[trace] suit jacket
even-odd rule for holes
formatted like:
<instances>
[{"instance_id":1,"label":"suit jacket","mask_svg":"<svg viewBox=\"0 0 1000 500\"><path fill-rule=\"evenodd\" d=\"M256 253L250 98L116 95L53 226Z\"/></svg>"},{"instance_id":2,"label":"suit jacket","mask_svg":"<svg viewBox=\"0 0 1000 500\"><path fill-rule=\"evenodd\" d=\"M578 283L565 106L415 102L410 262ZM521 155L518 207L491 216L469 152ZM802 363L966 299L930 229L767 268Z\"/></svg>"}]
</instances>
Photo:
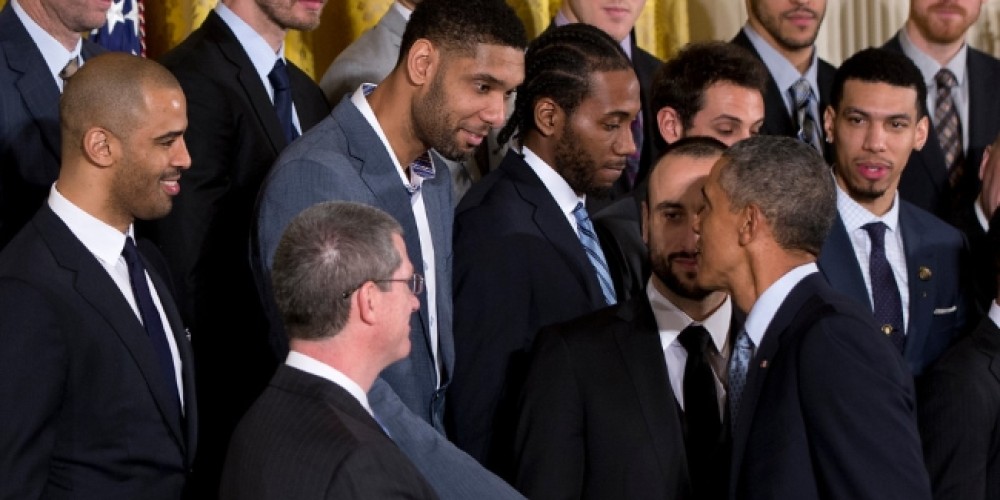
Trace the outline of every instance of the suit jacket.
<instances>
[{"instance_id":1,"label":"suit jacket","mask_svg":"<svg viewBox=\"0 0 1000 500\"><path fill-rule=\"evenodd\" d=\"M538 329L546 325L567 320L606 306L596 275L575 232L545 186L519 154L511 149L499 167L474 186L458 206L455 223L455 376L449 393L447 417L449 434L459 447L503 476L510 473L510 451L516 417L516 399L526 371L526 354Z\"/></svg>"},{"instance_id":2,"label":"suit jacket","mask_svg":"<svg viewBox=\"0 0 1000 500\"><path fill-rule=\"evenodd\" d=\"M909 311L904 358L914 376L920 375L924 369L938 359L960 334L965 334L970 312L965 280L963 260L967 259L968 252L963 237L957 230L905 201L900 200L899 226L903 238L907 268L909 295ZM819 256L818 266L833 288L851 297L871 311L873 307L861 270L842 219L838 215Z\"/></svg>"},{"instance_id":3,"label":"suit jacket","mask_svg":"<svg viewBox=\"0 0 1000 500\"><path fill-rule=\"evenodd\" d=\"M811 274L794 287L776 311L750 363L738 416L734 416L730 494L730 499L902 499L930 499L930 486L922 461L915 411L912 378L891 342L877 330L870 313L853 300L834 291L818 273Z\"/></svg>"},{"instance_id":4,"label":"suit jacket","mask_svg":"<svg viewBox=\"0 0 1000 500\"><path fill-rule=\"evenodd\" d=\"M8 1L0 11L0 88L4 89L0 94L0 250L4 247L44 203L51 187L58 176L61 154L61 137L59 125L59 109L60 91L41 54ZM84 38L81 53L85 60L105 51L98 45Z\"/></svg>"},{"instance_id":5,"label":"suit jacket","mask_svg":"<svg viewBox=\"0 0 1000 500\"><path fill-rule=\"evenodd\" d=\"M605 498L654 499L717 498L705 493L693 496L685 450L682 417L671 386L655 319L647 298L638 296L629 301L541 331L536 341L529 373L523 393L515 447L517 462L516 486L529 498ZM724 497L728 468L728 457L720 441L718 470L711 474L720 486L719 493Z\"/></svg>"},{"instance_id":6,"label":"suit jacket","mask_svg":"<svg viewBox=\"0 0 1000 500\"><path fill-rule=\"evenodd\" d=\"M376 83L382 81L394 68L399 57L399 49L407 21L393 4L388 9L375 26L365 32L341 52L331 64L322 77L320 84L329 102L337 103L347 94L356 90L361 83Z\"/></svg>"},{"instance_id":7,"label":"suit jacket","mask_svg":"<svg viewBox=\"0 0 1000 500\"><path fill-rule=\"evenodd\" d=\"M768 75L767 91L764 96L765 112L765 120L760 133L767 135L782 135L797 138L798 130L783 98L788 89L779 89L769 70ZM830 101L834 75L836 68L823 59L817 59L818 68L817 81L819 88L819 115L816 119L820 128L820 137L822 141L825 137L825 132L823 128L823 113ZM764 62L750 40L741 29L731 42L749 50L752 55Z\"/></svg>"},{"instance_id":8,"label":"suit jacket","mask_svg":"<svg viewBox=\"0 0 1000 500\"><path fill-rule=\"evenodd\" d=\"M918 381L918 403L920 429L923 440L925 462L929 471L935 499L986 500L1000 498L1000 423L1000 328L987 316L970 336L962 339Z\"/></svg>"},{"instance_id":9,"label":"suit jacket","mask_svg":"<svg viewBox=\"0 0 1000 500\"><path fill-rule=\"evenodd\" d=\"M164 377L146 330L106 270L50 208L45 204L0 255L0 381L0 476L0 498L67 498L82 499L133 498L181 499L195 451L197 414L191 348L163 275L154 268L158 262L155 249L139 246L174 335L182 366L184 417Z\"/></svg>"},{"instance_id":10,"label":"suit jacket","mask_svg":"<svg viewBox=\"0 0 1000 500\"><path fill-rule=\"evenodd\" d=\"M993 142L1000 130L1000 103L995 96L995 82L1000 81L1000 60L968 46L966 76L969 80L969 123L961 125L968 128L969 142L966 146L966 153L964 165L965 172L956 188L950 186L944 160L944 154L932 122L929 129L927 141L922 149L912 153L900 179L899 192L903 198L949 222L954 223L963 207L973 202L980 189L978 170L985 147ZM885 44L884 48L903 53L897 34Z\"/></svg>"},{"instance_id":11,"label":"suit jacket","mask_svg":"<svg viewBox=\"0 0 1000 500\"><path fill-rule=\"evenodd\" d=\"M227 457L222 480L220 499L250 500L413 498L437 498L432 489L372 417L351 394L335 383L283 364L277 370L269 385L241 421L234 434Z\"/></svg>"},{"instance_id":12,"label":"suit jacket","mask_svg":"<svg viewBox=\"0 0 1000 500\"><path fill-rule=\"evenodd\" d=\"M641 225L642 212L640 195L644 194L647 185L644 181L631 194L616 201L593 216L592 221L606 258L611 276L620 302L633 297L642 296L651 273L651 266L647 244L643 240Z\"/></svg>"},{"instance_id":13,"label":"suit jacket","mask_svg":"<svg viewBox=\"0 0 1000 500\"><path fill-rule=\"evenodd\" d=\"M965 267L968 272L971 293L968 294L973 301L978 312L987 311L997 294L997 281L995 273L990 271L995 268L993 252L987 233L982 226L976 214L976 204L978 200L961 207L958 215L957 225L964 235L968 243L971 264Z\"/></svg>"}]
</instances>

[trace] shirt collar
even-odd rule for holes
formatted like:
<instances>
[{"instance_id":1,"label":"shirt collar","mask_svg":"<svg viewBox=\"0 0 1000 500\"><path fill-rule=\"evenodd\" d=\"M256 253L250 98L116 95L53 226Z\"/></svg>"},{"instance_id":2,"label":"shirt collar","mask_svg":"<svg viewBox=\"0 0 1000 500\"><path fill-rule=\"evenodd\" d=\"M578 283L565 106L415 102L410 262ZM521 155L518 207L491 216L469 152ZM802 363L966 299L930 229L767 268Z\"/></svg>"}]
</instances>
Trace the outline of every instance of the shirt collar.
<instances>
[{"instance_id":1,"label":"shirt collar","mask_svg":"<svg viewBox=\"0 0 1000 500\"><path fill-rule=\"evenodd\" d=\"M925 80L925 84L930 89L937 88L935 77L942 68L948 68L956 77L957 85L962 87L966 73L966 66L968 46L965 42L956 54L946 65L942 66L930 56L920 50L909 37L904 27L898 31L898 38L902 49L905 55L910 58L920 71Z\"/></svg>"},{"instance_id":2,"label":"shirt collar","mask_svg":"<svg viewBox=\"0 0 1000 500\"><path fill-rule=\"evenodd\" d=\"M819 271L814 261L794 268L777 280L763 292L751 308L745 321L744 328L756 348L760 346L762 339L779 308L783 303L787 296L798 283L809 275Z\"/></svg>"},{"instance_id":3,"label":"shirt collar","mask_svg":"<svg viewBox=\"0 0 1000 500\"><path fill-rule=\"evenodd\" d=\"M631 33L623 39L619 43L625 53L630 61L632 58L632 35ZM561 10L559 10L553 20L555 26L562 26L572 23L564 14Z\"/></svg>"},{"instance_id":4,"label":"shirt collar","mask_svg":"<svg viewBox=\"0 0 1000 500\"><path fill-rule=\"evenodd\" d=\"M283 41L277 52L273 51L265 39L242 19L223 3L219 2L214 10L227 25L240 43L265 86L273 97L273 92L268 77L278 59L284 59L284 43Z\"/></svg>"},{"instance_id":5,"label":"shirt collar","mask_svg":"<svg viewBox=\"0 0 1000 500\"><path fill-rule=\"evenodd\" d=\"M783 98L788 93L788 89L798 80L803 77L808 81L817 100L819 95L818 88L818 56L814 45L809 66L804 74L800 74L798 70L782 55L756 32L749 24L744 24L743 31L762 59L776 84L783 94Z\"/></svg>"},{"instance_id":6,"label":"shirt collar","mask_svg":"<svg viewBox=\"0 0 1000 500\"><path fill-rule=\"evenodd\" d=\"M835 182L837 197L837 208L848 234L860 229L866 224L877 221L882 222L888 227L889 231L895 233L898 227L899 211L898 193L894 198L890 210L884 215L880 217L874 214L854 200Z\"/></svg>"},{"instance_id":7,"label":"shirt collar","mask_svg":"<svg viewBox=\"0 0 1000 500\"><path fill-rule=\"evenodd\" d=\"M125 245L126 236L131 237L133 233L133 228L131 224L125 234L81 209L66 198L58 191L57 186L53 183L47 202L52 211L63 221L78 240L98 259L108 266L113 266L121 256Z\"/></svg>"},{"instance_id":8,"label":"shirt collar","mask_svg":"<svg viewBox=\"0 0 1000 500\"><path fill-rule=\"evenodd\" d=\"M404 19L408 22L412 14L412 10L402 5L399 1L395 1L392 7L395 8L398 13L402 15Z\"/></svg>"},{"instance_id":9,"label":"shirt collar","mask_svg":"<svg viewBox=\"0 0 1000 500\"><path fill-rule=\"evenodd\" d=\"M647 296L652 309L663 344L667 346L674 342L682 330L693 323L702 325L709 333L718 353L725 353L725 347L731 323L732 313L732 306L731 299L727 296L723 304L701 323L692 319L664 296L653 286L651 278L646 287Z\"/></svg>"},{"instance_id":10,"label":"shirt collar","mask_svg":"<svg viewBox=\"0 0 1000 500\"><path fill-rule=\"evenodd\" d=\"M527 147L523 145L522 150L525 161L537 175L563 212L571 217L574 210L579 203L585 203L585 197L576 194L564 178L552 167L534 153Z\"/></svg>"},{"instance_id":11,"label":"shirt collar","mask_svg":"<svg viewBox=\"0 0 1000 500\"><path fill-rule=\"evenodd\" d=\"M50 34L39 26L23 9L16 0L11 0L11 5L15 13L24 26L30 37L42 55L47 67L55 79L57 86L62 89L63 81L58 75L72 58L77 58L78 62L82 62L79 57L82 46L82 38L78 40L76 45L72 52L68 50Z\"/></svg>"},{"instance_id":12,"label":"shirt collar","mask_svg":"<svg viewBox=\"0 0 1000 500\"><path fill-rule=\"evenodd\" d=\"M429 150L415 159L413 163L426 160L426 164L422 165L420 169L416 168L409 168L410 179L408 179L385 134L375 114L368 101L367 96L377 88L377 84L367 83L362 83L351 97L351 101L370 125L384 146L395 167L401 181L411 195L419 190L423 181L433 179L436 173L432 155L429 154Z\"/></svg>"},{"instance_id":13,"label":"shirt collar","mask_svg":"<svg viewBox=\"0 0 1000 500\"><path fill-rule=\"evenodd\" d=\"M357 383L338 370L331 366L305 354L293 350L289 352L285 362L289 366L332 382L341 387L354 397L369 414L374 416L365 392Z\"/></svg>"}]
</instances>

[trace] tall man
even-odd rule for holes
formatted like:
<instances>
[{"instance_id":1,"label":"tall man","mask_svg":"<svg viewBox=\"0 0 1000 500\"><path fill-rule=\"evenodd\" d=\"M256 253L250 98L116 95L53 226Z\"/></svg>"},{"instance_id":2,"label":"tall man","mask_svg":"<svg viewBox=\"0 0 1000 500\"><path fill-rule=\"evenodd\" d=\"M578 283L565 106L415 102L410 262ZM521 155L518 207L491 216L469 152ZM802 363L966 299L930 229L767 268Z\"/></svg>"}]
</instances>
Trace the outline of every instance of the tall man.
<instances>
[{"instance_id":1,"label":"tall man","mask_svg":"<svg viewBox=\"0 0 1000 500\"><path fill-rule=\"evenodd\" d=\"M108 4L98 0L70 3L53 0L9 0L0 11L0 88L5 89L0 94L0 249L8 242L45 202L49 190L59 173L61 143L59 119L59 98L64 86L64 77L68 78L83 61L103 51L99 45L81 38L81 33L100 27L105 21Z\"/></svg>"},{"instance_id":2,"label":"tall man","mask_svg":"<svg viewBox=\"0 0 1000 500\"><path fill-rule=\"evenodd\" d=\"M932 122L926 147L913 154L899 184L899 191L903 198L949 222L956 221L961 213L975 199L979 183L975 172L984 149L1000 131L1000 104L995 95L995 82L1000 81L1000 60L968 46L965 39L969 29L978 19L985 0L961 0L946 2L927 0L911 0L909 16L905 24L884 47L905 54L919 69L927 89L926 104Z\"/></svg>"},{"instance_id":3,"label":"tall man","mask_svg":"<svg viewBox=\"0 0 1000 500\"><path fill-rule=\"evenodd\" d=\"M504 123L506 99L523 79L525 34L520 20L502 0L424 0L416 7L406 28L396 69L377 86L363 85L336 106L332 114L283 153L262 190L257 221L257 250L265 271L270 268L278 237L295 214L317 202L331 200L357 201L379 207L394 217L403 227L407 251L426 280L426 293L421 296L421 309L411 316L411 350L408 357L385 368L370 395L375 413L440 493L445 494L426 467L441 467L447 487L477 484L485 480L439 461L426 459L419 438L410 446L399 441L411 433L443 441L443 436L429 427L443 431L444 392L452 380L455 355L452 334L452 230L453 212L450 177L439 173L437 154L456 160L468 158L491 129ZM430 451L451 445L431 443Z\"/></svg>"},{"instance_id":4,"label":"tall man","mask_svg":"<svg viewBox=\"0 0 1000 500\"><path fill-rule=\"evenodd\" d=\"M652 108L656 121L657 134L648 139L657 143L657 150L688 136L712 136L728 145L758 133L764 121L764 94L767 88L767 72L761 63L744 49L724 42L697 42L689 44L656 71L652 87ZM648 257L640 225L641 205L647 190L641 186L629 196L615 202L594 215L594 225L606 254L612 278L625 299L641 294L650 274Z\"/></svg>"},{"instance_id":5,"label":"tall man","mask_svg":"<svg viewBox=\"0 0 1000 500\"><path fill-rule=\"evenodd\" d=\"M308 208L293 219L276 249L272 275L275 298L291 341L289 356L236 429L226 461L220 498L233 500L308 498L436 498L431 488L382 429L372 413L366 393L384 367L406 356L410 348L409 317L420 306L417 297L423 290L423 281L408 258L400 226L390 215L370 206L344 202L327 202Z\"/></svg>"},{"instance_id":6,"label":"tall man","mask_svg":"<svg viewBox=\"0 0 1000 500\"><path fill-rule=\"evenodd\" d=\"M567 320L617 302L606 264L585 207L587 197L610 189L636 148L629 125L640 109L639 85L633 68L618 43L602 31L586 24L573 24L548 30L533 42L525 57L525 82L518 90L513 118L500 135L503 143L517 130L522 147L521 152L509 151L498 169L474 186L458 206L455 224L455 375L449 394L449 433L460 447L493 469L508 475L516 400L526 367L524 358L539 327Z\"/></svg>"},{"instance_id":7,"label":"tall man","mask_svg":"<svg viewBox=\"0 0 1000 500\"><path fill-rule=\"evenodd\" d=\"M823 133L820 114L828 101L835 68L817 56L815 41L826 10L826 0L747 0L748 21L731 42L748 49L765 64L770 75L765 101L765 123L761 130L763 134L796 137L823 153Z\"/></svg>"},{"instance_id":8,"label":"tall man","mask_svg":"<svg viewBox=\"0 0 1000 500\"><path fill-rule=\"evenodd\" d=\"M742 326L725 292L704 290L697 286L697 237L691 228L704 200L700 190L709 172L727 146L715 139L694 137L673 142L648 176L648 200L643 205L644 238L648 244L654 270L643 295L626 302L539 332L523 394L514 451L517 462L516 485L528 498L599 498L702 499L725 498L729 459L724 447L725 380L731 330L734 336Z\"/></svg>"},{"instance_id":9,"label":"tall man","mask_svg":"<svg viewBox=\"0 0 1000 500\"><path fill-rule=\"evenodd\" d=\"M178 280L182 312L191 330L205 415L205 434L199 466L206 472L206 491L214 492L231 429L265 386L279 359L268 346L267 318L254 282L248 252L254 203L263 180L279 153L291 140L326 116L329 109L316 83L284 58L284 37L288 29L308 30L317 27L323 2L286 2L287 6L255 0L223 0L208 15L202 26L163 58L163 64L177 76L189 100L189 127L186 137L192 157L192 169L170 215L148 227L140 226L160 247Z\"/></svg>"},{"instance_id":10,"label":"tall man","mask_svg":"<svg viewBox=\"0 0 1000 500\"><path fill-rule=\"evenodd\" d=\"M912 379L893 345L879 334L869 312L853 300L833 290L819 274L815 262L836 212L836 198L828 167L812 147L787 137L759 136L734 144L714 166L703 189L705 206L695 225L701 237L697 283L704 288L728 290L737 307L748 314L734 345L729 370L728 400L732 427L732 454L729 499L930 499L929 484L921 458L915 415Z\"/></svg>"},{"instance_id":11,"label":"tall man","mask_svg":"<svg viewBox=\"0 0 1000 500\"><path fill-rule=\"evenodd\" d=\"M197 415L191 349L171 293L162 259L152 247L137 250L132 234L133 220L164 217L180 188L177 180L190 163L183 136L187 123L184 94L172 74L154 62L125 54L108 54L90 60L67 85L60 106L62 146L60 172L46 203L0 255L0 408L0 498L181 498L195 451Z\"/></svg>"},{"instance_id":12,"label":"tall man","mask_svg":"<svg viewBox=\"0 0 1000 500\"><path fill-rule=\"evenodd\" d=\"M959 231L897 196L897 188L912 150L922 148L928 136L928 121L923 105L926 90L918 70L904 55L881 49L866 49L849 58L836 73L831 102L824 115L826 132L835 154L834 175L837 186L837 216L819 259L819 267L835 289L854 298L872 311L881 331L894 342L915 376L940 356L966 326L967 306L962 277L965 242Z\"/></svg>"}]
</instances>

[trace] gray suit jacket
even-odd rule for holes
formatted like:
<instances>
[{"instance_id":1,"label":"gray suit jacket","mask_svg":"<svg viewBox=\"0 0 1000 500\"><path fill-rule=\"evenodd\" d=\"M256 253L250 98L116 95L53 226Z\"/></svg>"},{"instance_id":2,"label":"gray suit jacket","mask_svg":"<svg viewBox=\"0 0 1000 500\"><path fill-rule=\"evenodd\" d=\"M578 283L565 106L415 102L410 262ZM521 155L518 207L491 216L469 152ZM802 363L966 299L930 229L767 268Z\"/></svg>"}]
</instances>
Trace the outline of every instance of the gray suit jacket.
<instances>
[{"instance_id":1,"label":"gray suit jacket","mask_svg":"<svg viewBox=\"0 0 1000 500\"><path fill-rule=\"evenodd\" d=\"M398 59L400 44L407 22L393 4L374 27L364 33L340 53L326 71L319 83L330 103L337 103L347 94L354 91L361 83L378 83L393 70Z\"/></svg>"},{"instance_id":2,"label":"gray suit jacket","mask_svg":"<svg viewBox=\"0 0 1000 500\"><path fill-rule=\"evenodd\" d=\"M59 125L59 107L60 91L41 54L8 1L0 12L0 90L0 144L0 249L5 245L42 205L58 175L61 155L61 139ZM101 46L84 39L81 54L86 60L104 51Z\"/></svg>"}]
</instances>

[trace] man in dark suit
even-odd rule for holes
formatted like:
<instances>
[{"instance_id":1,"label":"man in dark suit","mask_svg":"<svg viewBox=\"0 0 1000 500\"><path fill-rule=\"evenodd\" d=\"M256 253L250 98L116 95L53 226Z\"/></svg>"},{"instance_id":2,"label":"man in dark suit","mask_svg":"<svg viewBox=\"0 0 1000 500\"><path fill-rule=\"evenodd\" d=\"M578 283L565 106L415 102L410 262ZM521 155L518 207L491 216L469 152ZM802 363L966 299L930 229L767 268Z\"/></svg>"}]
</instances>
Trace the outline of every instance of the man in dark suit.
<instances>
[{"instance_id":1,"label":"man in dark suit","mask_svg":"<svg viewBox=\"0 0 1000 500\"><path fill-rule=\"evenodd\" d=\"M1000 133L997 138L985 148L977 170L981 188L975 201L962 207L959 214L958 227L965 234L968 241L972 260L970 268L976 270L990 269L994 261L993 251L987 237L990 227L990 221L1000 205L1000 148ZM994 276L987 272L973 272L971 278L976 307L983 311L989 310L997 294L997 282Z\"/></svg>"},{"instance_id":2,"label":"man in dark suit","mask_svg":"<svg viewBox=\"0 0 1000 500\"><path fill-rule=\"evenodd\" d=\"M191 165L182 135L187 124L184 94L174 77L158 64L132 55L108 54L92 59L68 83L60 105L62 143L60 173L45 205L0 254L0 408L0 498L131 498L180 499L185 488L195 452L197 415L191 349L171 293L163 259L152 247L137 251L131 232L134 219L163 217L170 209L181 173Z\"/></svg>"},{"instance_id":3,"label":"man in dark suit","mask_svg":"<svg viewBox=\"0 0 1000 500\"><path fill-rule=\"evenodd\" d=\"M926 146L912 155L900 181L899 192L904 199L948 222L955 223L978 194L979 180L975 172L985 147L993 141L1000 129L1000 103L995 94L995 82L1000 81L1000 60L967 45L966 38L969 28L978 20L984 0L963 0L944 4L922 0L911 0L909 16L905 24L894 37L886 43L885 48L905 54L919 69L928 90L925 101L931 122Z\"/></svg>"},{"instance_id":4,"label":"man in dark suit","mask_svg":"<svg viewBox=\"0 0 1000 500\"><path fill-rule=\"evenodd\" d=\"M639 87L635 73L619 44L594 26L578 23L549 29L532 43L525 57L526 79L518 90L513 117L500 135L503 143L517 130L522 152L509 151L499 168L474 186L458 206L455 223L455 374L448 398L449 433L458 445L493 470L510 475L510 453L516 416L516 400L526 367L524 357L539 327L565 321L617 302L606 264L585 208L587 198L611 188L636 148L629 125L640 109Z\"/></svg>"},{"instance_id":5,"label":"man in dark suit","mask_svg":"<svg viewBox=\"0 0 1000 500\"><path fill-rule=\"evenodd\" d=\"M9 0L0 11L0 88L6 89L0 95L0 250L4 247L43 204L59 172L60 158L59 97L65 83L60 73L68 77L70 72L62 72L72 60L74 67L104 50L99 45L81 38L81 32L93 30L105 23L107 8L94 3L83 5L72 5L51 0Z\"/></svg>"},{"instance_id":6,"label":"man in dark suit","mask_svg":"<svg viewBox=\"0 0 1000 500\"><path fill-rule=\"evenodd\" d=\"M696 285L697 270L696 236L691 228L703 202L701 186L726 146L711 138L689 138L673 143L650 172L648 202L644 204L644 229L655 270L642 296L539 332L522 398L515 449L517 465L516 486L529 498L725 499L728 462L724 439L725 381L730 332L735 336L742 324L725 292L703 290Z\"/></svg>"},{"instance_id":7,"label":"man in dark suit","mask_svg":"<svg viewBox=\"0 0 1000 500\"><path fill-rule=\"evenodd\" d=\"M795 137L814 146L818 151L823 152L823 133L821 125L821 113L828 103L835 67L818 57L815 40L826 11L826 0L793 1L785 0L747 0L748 21L731 42L749 50L766 65L770 76L765 97L765 122L759 133Z\"/></svg>"},{"instance_id":8,"label":"man in dark suit","mask_svg":"<svg viewBox=\"0 0 1000 500\"><path fill-rule=\"evenodd\" d=\"M882 49L866 49L847 59L836 74L831 103L824 113L825 128L836 158L833 171L837 187L837 217L817 263L833 288L852 297L872 312L882 331L898 346L915 377L936 360L965 328L969 313L963 273L967 251L961 232L897 196L897 187L911 151L922 147L928 135L928 119L922 108L925 90L919 70L903 55Z\"/></svg>"},{"instance_id":9,"label":"man in dark suit","mask_svg":"<svg viewBox=\"0 0 1000 500\"><path fill-rule=\"evenodd\" d=\"M757 136L733 145L714 166L703 189L705 205L695 225L700 237L698 284L704 288L727 290L739 309L747 312L744 328L735 340L729 367L728 401L732 428L732 455L729 482L729 499L930 499L929 483L921 458L911 375L891 343L879 332L868 311L851 299L830 288L814 264L836 212L836 197L828 167L812 147L787 137Z\"/></svg>"},{"instance_id":10,"label":"man in dark suit","mask_svg":"<svg viewBox=\"0 0 1000 500\"><path fill-rule=\"evenodd\" d=\"M629 124L638 150L629 156L626 169L615 183L608 197L588 197L587 209L594 214L615 199L620 198L632 192L640 181L646 177L650 168L659 156L658 142L654 139L657 133L656 120L656 111L651 104L653 78L662 61L638 46L634 32L634 26L647 0L622 0L609 5L601 0L565 0L553 21L554 27L579 22L589 24L603 30L619 43L632 63L640 85L641 111L634 123Z\"/></svg>"},{"instance_id":11,"label":"man in dark suit","mask_svg":"<svg viewBox=\"0 0 1000 500\"><path fill-rule=\"evenodd\" d=\"M290 340L289 356L234 432L222 477L221 498L234 500L308 498L437 498L434 492L373 416L366 394L384 367L406 356L410 348L410 315L418 309L424 280L411 263L402 237L402 227L388 214L370 206L344 202L327 202L310 207L292 219L276 250L271 274L275 299Z\"/></svg>"},{"instance_id":12,"label":"man in dark suit","mask_svg":"<svg viewBox=\"0 0 1000 500\"><path fill-rule=\"evenodd\" d=\"M917 385L919 421L924 450L924 456L936 500L984 500L1000 498L1000 443L994 438L1000 430L1000 325L1000 298L996 298L988 307L988 314L971 334L958 342L936 363L928 369ZM997 280L1000 263L1000 214L995 214L991 220L987 246L992 259L981 271Z\"/></svg>"},{"instance_id":13,"label":"man in dark suit","mask_svg":"<svg viewBox=\"0 0 1000 500\"><path fill-rule=\"evenodd\" d=\"M311 78L284 58L283 39L288 29L310 30L318 25L321 7L298 2L288 11L268 16L261 3L253 0L226 0L218 4L199 28L161 60L179 80L189 101L189 127L185 137L192 157L192 169L170 215L138 230L158 244L178 280L182 312L192 333L202 399L204 436L199 464L209 479L218 477L231 429L265 386L280 358L269 346L267 316L254 283L248 251L255 200L263 180L278 155L292 139L328 115L329 108L320 90ZM277 89L273 80L276 64L285 65L288 90ZM290 95L290 109L283 119L279 112L281 97ZM217 491L215 481L209 481L204 490Z\"/></svg>"},{"instance_id":14,"label":"man in dark suit","mask_svg":"<svg viewBox=\"0 0 1000 500\"><path fill-rule=\"evenodd\" d=\"M427 284L427 292L421 296L421 309L411 316L411 351L406 358L387 367L372 387L373 408L394 437L414 432L433 442L442 442L431 448L455 458L457 464L449 468L445 461L423 457L421 439L399 443L443 497L447 488L474 487L471 491L452 490L457 497L490 495L496 479L446 441L443 434L444 393L453 378L454 348L452 337L452 232L453 210L450 179L436 158L438 154L457 161L469 157L492 127L501 126L505 117L505 99L523 79L523 50L526 40L521 22L506 4L497 0L424 0L416 7L404 33L399 64L378 86L365 86L344 98L328 117L283 152L262 189L258 208L256 252L261 263L261 283L265 287L279 235L297 213L317 202L335 200L362 202L383 209L401 223L408 251ZM434 473L436 468L444 485L435 481ZM475 487L487 487L477 494Z\"/></svg>"},{"instance_id":15,"label":"man in dark suit","mask_svg":"<svg viewBox=\"0 0 1000 500\"><path fill-rule=\"evenodd\" d=\"M652 88L652 108L657 131L649 140L658 143L657 150L663 150L667 145L687 136L709 136L729 144L758 133L764 121L764 96L768 79L766 68L743 48L722 42L698 42L689 44L657 70ZM647 190L641 186L628 196L613 203L594 215L594 225L605 251L612 277L622 300L641 294L650 275L648 257L640 226L641 206Z\"/></svg>"}]
</instances>

